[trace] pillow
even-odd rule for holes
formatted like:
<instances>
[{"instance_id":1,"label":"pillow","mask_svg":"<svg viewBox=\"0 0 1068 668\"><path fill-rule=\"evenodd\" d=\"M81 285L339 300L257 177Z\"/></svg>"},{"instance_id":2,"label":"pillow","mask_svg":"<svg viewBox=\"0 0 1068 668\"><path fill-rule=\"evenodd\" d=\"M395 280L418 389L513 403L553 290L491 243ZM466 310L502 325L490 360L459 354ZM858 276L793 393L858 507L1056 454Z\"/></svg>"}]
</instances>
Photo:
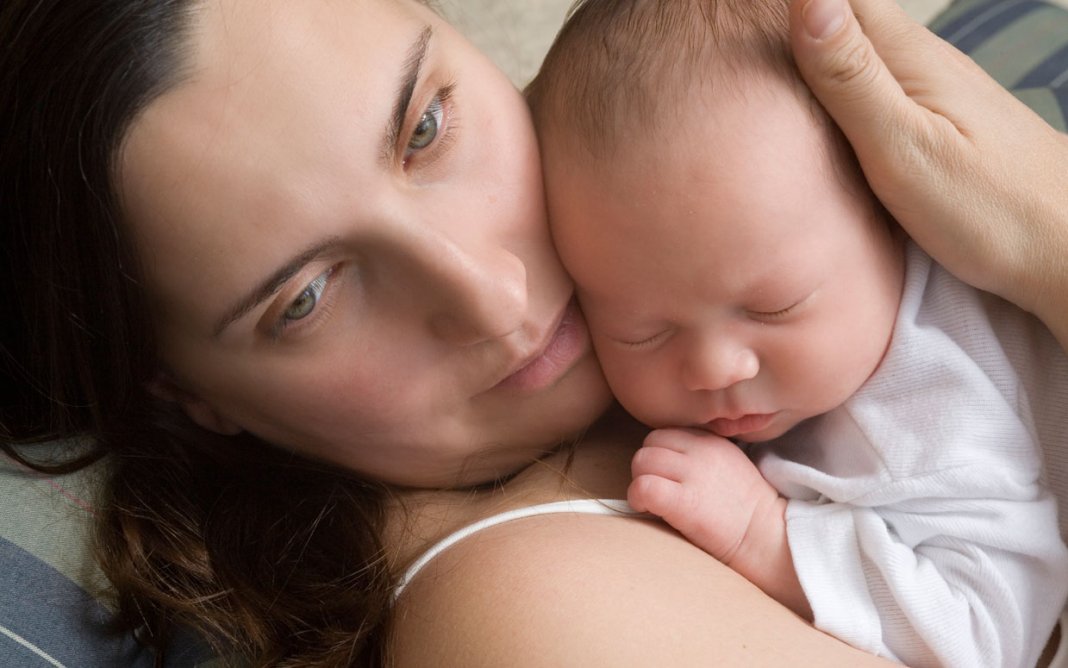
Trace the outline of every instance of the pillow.
<instances>
[{"instance_id":1,"label":"pillow","mask_svg":"<svg viewBox=\"0 0 1068 668\"><path fill-rule=\"evenodd\" d=\"M0 456L0 591L0 666L74 666L92 668L152 665L154 656L129 637L116 636L106 630L107 608L99 594L106 585L88 550L95 484L101 465L70 475L45 478ZM931 22L931 28L963 50L1059 130L1065 131L1068 114L1068 11L1047 2L1024 0L957 0ZM508 2L486 0L495 8L489 23L483 23L476 40L493 53L495 44L485 42L495 33L498 47L522 54L507 70L518 84L531 76L571 0L515 0ZM178 640L167 665L179 666L210 665L202 646L188 638ZM451 0L444 9L464 26L464 20L481 15L482 0ZM517 36L529 29L532 35L525 49Z\"/></svg>"},{"instance_id":2,"label":"pillow","mask_svg":"<svg viewBox=\"0 0 1068 668\"><path fill-rule=\"evenodd\" d=\"M155 655L127 635L117 635L108 629L109 611L102 597L94 596L105 591L106 583L89 550L94 492L103 464L97 464L72 475L46 477L0 456L0 565L0 666L58 666L102 668L154 666ZM167 657L167 666L205 666L210 657L205 648L191 638L180 638ZM57 455L71 444L59 442L32 451L34 456L45 455L50 448Z\"/></svg>"},{"instance_id":3,"label":"pillow","mask_svg":"<svg viewBox=\"0 0 1068 668\"><path fill-rule=\"evenodd\" d=\"M1034 0L958 0L929 24L932 30L967 54L1022 101L1033 109L1054 127L1063 132L1068 130L1068 14L1061 5Z\"/></svg>"}]
</instances>

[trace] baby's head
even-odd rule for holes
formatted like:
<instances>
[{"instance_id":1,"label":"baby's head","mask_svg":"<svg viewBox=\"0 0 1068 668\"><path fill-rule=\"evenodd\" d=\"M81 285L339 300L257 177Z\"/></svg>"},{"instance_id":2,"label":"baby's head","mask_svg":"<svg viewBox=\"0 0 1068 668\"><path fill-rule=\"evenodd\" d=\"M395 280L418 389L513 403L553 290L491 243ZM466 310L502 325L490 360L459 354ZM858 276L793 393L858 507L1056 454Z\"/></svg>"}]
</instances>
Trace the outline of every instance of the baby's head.
<instances>
[{"instance_id":1,"label":"baby's head","mask_svg":"<svg viewBox=\"0 0 1068 668\"><path fill-rule=\"evenodd\" d=\"M695 426L756 442L779 436L802 420L830 410L852 395L877 367L888 345L900 297L903 264L898 236L874 199L840 134L801 82L789 55L786 0L588 0L572 12L528 93L541 141L551 224L559 252L575 280L600 359L616 396L631 413L651 426Z\"/></svg>"}]
</instances>

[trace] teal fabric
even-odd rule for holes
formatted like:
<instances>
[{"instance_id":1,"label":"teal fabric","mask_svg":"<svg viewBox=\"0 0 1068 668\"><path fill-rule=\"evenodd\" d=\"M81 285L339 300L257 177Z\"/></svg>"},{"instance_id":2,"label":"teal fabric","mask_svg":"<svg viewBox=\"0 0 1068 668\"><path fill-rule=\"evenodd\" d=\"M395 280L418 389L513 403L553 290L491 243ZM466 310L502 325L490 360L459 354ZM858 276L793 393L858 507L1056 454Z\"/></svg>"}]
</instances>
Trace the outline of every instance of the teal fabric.
<instances>
[{"instance_id":1,"label":"teal fabric","mask_svg":"<svg viewBox=\"0 0 1068 668\"><path fill-rule=\"evenodd\" d=\"M0 539L0 561L8 573L18 574L17 578L5 576L4 588L0 592L0 661L5 666L57 665L97 667L132 666L149 668L153 663L151 653L141 648L132 638L112 635L107 628L108 610L82 588L38 558L6 540Z\"/></svg>"},{"instance_id":2,"label":"teal fabric","mask_svg":"<svg viewBox=\"0 0 1068 668\"><path fill-rule=\"evenodd\" d=\"M93 518L93 492L100 468L50 479L26 470L0 457L0 608L0 667L60 666L102 667L150 665L152 657L129 638L109 634L104 623L108 613L104 599L93 595L104 590L105 584L88 551L89 528ZM957 0L930 24L933 30L960 48L1055 127L1064 131L1068 125L1068 12L1048 3L1029 0ZM205 655L195 642L182 640L168 663L175 666L198 666Z\"/></svg>"},{"instance_id":3,"label":"teal fabric","mask_svg":"<svg viewBox=\"0 0 1068 668\"><path fill-rule=\"evenodd\" d=\"M957 0L930 24L931 29L968 55L1015 95L1061 132L1068 130L1068 12L1056 5L1034 0Z\"/></svg>"},{"instance_id":4,"label":"teal fabric","mask_svg":"<svg viewBox=\"0 0 1068 668\"><path fill-rule=\"evenodd\" d=\"M106 583L93 559L89 547L91 526L94 516L94 490L103 471L100 465L66 476L47 477L25 468L0 455L0 586L0 667L9 668L60 666L94 668L148 668L154 665L155 656L128 635L116 634L107 626L110 614L105 595ZM167 657L166 665L184 668L207 665L211 658L203 644L190 637L180 637ZM73 445L59 442L50 446L55 456Z\"/></svg>"}]
</instances>

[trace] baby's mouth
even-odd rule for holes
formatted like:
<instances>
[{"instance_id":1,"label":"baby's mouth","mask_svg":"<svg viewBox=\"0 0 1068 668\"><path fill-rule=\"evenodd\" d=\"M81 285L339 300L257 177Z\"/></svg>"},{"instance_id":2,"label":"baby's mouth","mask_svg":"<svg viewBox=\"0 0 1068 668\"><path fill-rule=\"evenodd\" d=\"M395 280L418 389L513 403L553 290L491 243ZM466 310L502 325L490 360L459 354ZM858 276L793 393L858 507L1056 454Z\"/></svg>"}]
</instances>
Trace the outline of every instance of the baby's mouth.
<instances>
[{"instance_id":1,"label":"baby's mouth","mask_svg":"<svg viewBox=\"0 0 1068 668\"><path fill-rule=\"evenodd\" d=\"M716 418L705 424L704 428L722 437L727 438L746 435L764 430L769 426L775 417L777 413L753 413L742 415L736 418Z\"/></svg>"}]
</instances>

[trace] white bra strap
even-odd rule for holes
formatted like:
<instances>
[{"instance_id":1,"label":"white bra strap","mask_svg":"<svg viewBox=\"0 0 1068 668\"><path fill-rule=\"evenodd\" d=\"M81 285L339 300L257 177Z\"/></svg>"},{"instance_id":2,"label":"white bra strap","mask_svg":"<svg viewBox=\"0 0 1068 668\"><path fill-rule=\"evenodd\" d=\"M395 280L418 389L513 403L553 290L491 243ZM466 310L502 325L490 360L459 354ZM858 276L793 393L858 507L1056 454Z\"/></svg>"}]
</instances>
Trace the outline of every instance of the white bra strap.
<instances>
[{"instance_id":1,"label":"white bra strap","mask_svg":"<svg viewBox=\"0 0 1068 668\"><path fill-rule=\"evenodd\" d=\"M397 599L412 580L431 560L458 542L482 530L511 521L539 515L563 513L627 516L647 516L632 509L626 501L610 499L575 499L537 505L510 510L481 520L454 532L431 547L407 569L393 592L393 601Z\"/></svg>"}]
</instances>

